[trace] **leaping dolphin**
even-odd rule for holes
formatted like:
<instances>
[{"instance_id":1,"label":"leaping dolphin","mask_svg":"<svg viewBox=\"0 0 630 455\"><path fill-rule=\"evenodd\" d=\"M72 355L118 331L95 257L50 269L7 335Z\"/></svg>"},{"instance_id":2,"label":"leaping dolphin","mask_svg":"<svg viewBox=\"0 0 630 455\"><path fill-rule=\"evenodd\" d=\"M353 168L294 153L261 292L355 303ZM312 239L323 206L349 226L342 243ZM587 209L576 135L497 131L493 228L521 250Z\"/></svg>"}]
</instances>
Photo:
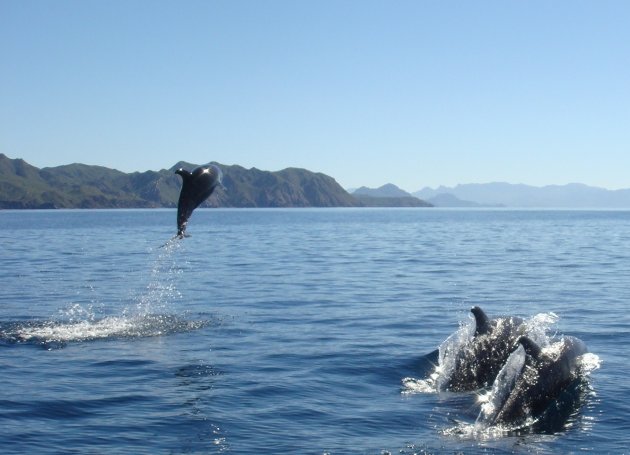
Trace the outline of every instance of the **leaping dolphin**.
<instances>
[{"instance_id":1,"label":"leaping dolphin","mask_svg":"<svg viewBox=\"0 0 630 455\"><path fill-rule=\"evenodd\" d=\"M475 319L475 329L471 339L462 340L463 334L458 331L446 340L440 347L440 363L441 371L437 384L439 390L460 391L470 391L491 386L494 380L511 353L518 345L518 340L526 331L526 326L522 318L514 317L505 317L490 319L481 308L475 306L470 310Z\"/></svg>"},{"instance_id":2,"label":"leaping dolphin","mask_svg":"<svg viewBox=\"0 0 630 455\"><path fill-rule=\"evenodd\" d=\"M181 168L174 172L182 177L182 186L178 202L177 221L177 237L184 238L187 224L192 212L204 201L211 195L217 186L222 186L222 172L220 168L213 164L208 164L210 165L197 167L191 172Z\"/></svg>"},{"instance_id":3,"label":"leaping dolphin","mask_svg":"<svg viewBox=\"0 0 630 455\"><path fill-rule=\"evenodd\" d=\"M519 339L520 347L515 350L506 363L506 371L502 371L493 387L491 400L488 406L483 406L477 422L489 425L505 425L516 426L524 424L530 417L535 419L541 416L569 385L579 377L579 358L588 351L585 345L579 338L567 336L543 349L525 335Z\"/></svg>"}]
</instances>

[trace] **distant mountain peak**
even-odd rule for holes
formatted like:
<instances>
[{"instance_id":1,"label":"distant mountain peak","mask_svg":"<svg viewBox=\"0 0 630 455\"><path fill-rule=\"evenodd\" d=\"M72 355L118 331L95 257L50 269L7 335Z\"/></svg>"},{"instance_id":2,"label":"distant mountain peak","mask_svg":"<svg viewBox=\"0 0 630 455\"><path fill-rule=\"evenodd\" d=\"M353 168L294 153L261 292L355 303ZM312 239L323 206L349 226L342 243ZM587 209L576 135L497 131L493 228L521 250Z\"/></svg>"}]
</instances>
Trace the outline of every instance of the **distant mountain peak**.
<instances>
[{"instance_id":1,"label":"distant mountain peak","mask_svg":"<svg viewBox=\"0 0 630 455\"><path fill-rule=\"evenodd\" d=\"M391 183L388 183L378 188L370 188L363 186L353 191L353 195L362 195L376 197L415 197L415 196L401 189L397 186Z\"/></svg>"}]
</instances>

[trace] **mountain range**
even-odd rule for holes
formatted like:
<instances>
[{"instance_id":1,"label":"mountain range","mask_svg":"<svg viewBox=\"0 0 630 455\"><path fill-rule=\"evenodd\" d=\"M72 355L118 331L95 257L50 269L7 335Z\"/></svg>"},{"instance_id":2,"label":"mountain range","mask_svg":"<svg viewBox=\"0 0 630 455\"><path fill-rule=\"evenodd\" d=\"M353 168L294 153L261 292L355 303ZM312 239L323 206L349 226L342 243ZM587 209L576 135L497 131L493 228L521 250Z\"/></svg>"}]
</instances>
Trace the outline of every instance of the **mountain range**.
<instances>
[{"instance_id":1,"label":"mountain range","mask_svg":"<svg viewBox=\"0 0 630 455\"><path fill-rule=\"evenodd\" d=\"M553 185L538 187L520 184L498 183L476 184L464 184L453 187L441 186L435 189L427 187L414 193L409 193L390 183L377 188L362 187L351 191L355 197L401 198L418 197L425 203L438 207L503 207L526 208L630 208L630 189L616 190L609 190L575 183L564 185Z\"/></svg>"},{"instance_id":2,"label":"mountain range","mask_svg":"<svg viewBox=\"0 0 630 455\"><path fill-rule=\"evenodd\" d=\"M0 209L83 208L133 208L176 207L182 180L173 172L181 167L190 170L198 165L180 161L167 170L126 173L105 167L80 164L73 164L38 169L21 159L12 159L0 153ZM289 168L275 172L265 171L254 168L246 169L237 165L225 165L216 163L223 170L225 191L217 190L203 205L217 207L355 207L378 206L427 206L424 202L414 197L401 201L396 198L367 198L355 197L342 188L332 177L303 169Z\"/></svg>"},{"instance_id":3,"label":"mountain range","mask_svg":"<svg viewBox=\"0 0 630 455\"><path fill-rule=\"evenodd\" d=\"M412 194L438 206L483 206L531 208L630 208L630 189L611 190L574 183L563 185L553 185L538 187L528 185L497 182L482 184L463 184L452 187L425 188Z\"/></svg>"},{"instance_id":4,"label":"mountain range","mask_svg":"<svg viewBox=\"0 0 630 455\"><path fill-rule=\"evenodd\" d=\"M303 169L291 168L273 172L233 165L219 165L225 174L223 182L228 191L217 190L204 205L217 207L483 207L596 208L630 208L630 189L609 190L576 183L540 187L506 183L464 184L451 187L426 188L411 194L390 183L374 189L363 187L347 192L332 177ZM0 152L0 209L65 208L131 208L176 207L181 185L180 177L173 173L178 168L193 169L195 164L180 162L166 170L126 173L100 166L73 164L38 169L21 159L11 159Z\"/></svg>"}]
</instances>

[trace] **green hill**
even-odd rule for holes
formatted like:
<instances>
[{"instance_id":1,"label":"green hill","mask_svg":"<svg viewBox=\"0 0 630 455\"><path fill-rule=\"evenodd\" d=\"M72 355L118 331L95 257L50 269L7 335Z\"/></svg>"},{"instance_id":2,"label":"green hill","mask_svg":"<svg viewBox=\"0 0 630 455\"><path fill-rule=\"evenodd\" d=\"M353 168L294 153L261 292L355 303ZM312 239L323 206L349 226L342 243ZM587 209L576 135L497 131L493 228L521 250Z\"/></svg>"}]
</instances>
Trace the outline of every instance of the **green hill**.
<instances>
[{"instance_id":1,"label":"green hill","mask_svg":"<svg viewBox=\"0 0 630 455\"><path fill-rule=\"evenodd\" d=\"M181 178L174 174L174 170L182 167L191 170L196 164L181 162L167 170L126 173L104 167L79 164L74 164L39 169L20 159L11 159L0 153L0 208L10 209L63 208L129 208L176 207L181 185ZM218 207L350 207L362 205L358 200L346 192L332 177L302 169L290 168L275 172L247 169L237 165L230 166L219 164L224 174L224 184L228 191L217 190L204 205Z\"/></svg>"}]
</instances>

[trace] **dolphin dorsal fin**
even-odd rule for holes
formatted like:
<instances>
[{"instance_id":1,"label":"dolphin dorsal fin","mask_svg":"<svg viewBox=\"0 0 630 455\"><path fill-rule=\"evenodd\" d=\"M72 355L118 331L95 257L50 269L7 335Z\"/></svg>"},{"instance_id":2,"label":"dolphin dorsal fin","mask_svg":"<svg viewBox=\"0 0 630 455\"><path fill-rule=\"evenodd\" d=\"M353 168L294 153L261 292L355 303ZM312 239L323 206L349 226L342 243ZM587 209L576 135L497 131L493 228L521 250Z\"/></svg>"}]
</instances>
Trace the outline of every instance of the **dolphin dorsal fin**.
<instances>
[{"instance_id":1,"label":"dolphin dorsal fin","mask_svg":"<svg viewBox=\"0 0 630 455\"><path fill-rule=\"evenodd\" d=\"M488 332L490 328L490 320L480 307L476 306L471 309L471 313L474 315L476 325L475 334L476 335L484 334Z\"/></svg>"},{"instance_id":2,"label":"dolphin dorsal fin","mask_svg":"<svg viewBox=\"0 0 630 455\"><path fill-rule=\"evenodd\" d=\"M528 336L524 336L519 339L519 343L522 345L525 350L525 352L531 356L535 359L539 357L541 352L541 348L532 340Z\"/></svg>"}]
</instances>

